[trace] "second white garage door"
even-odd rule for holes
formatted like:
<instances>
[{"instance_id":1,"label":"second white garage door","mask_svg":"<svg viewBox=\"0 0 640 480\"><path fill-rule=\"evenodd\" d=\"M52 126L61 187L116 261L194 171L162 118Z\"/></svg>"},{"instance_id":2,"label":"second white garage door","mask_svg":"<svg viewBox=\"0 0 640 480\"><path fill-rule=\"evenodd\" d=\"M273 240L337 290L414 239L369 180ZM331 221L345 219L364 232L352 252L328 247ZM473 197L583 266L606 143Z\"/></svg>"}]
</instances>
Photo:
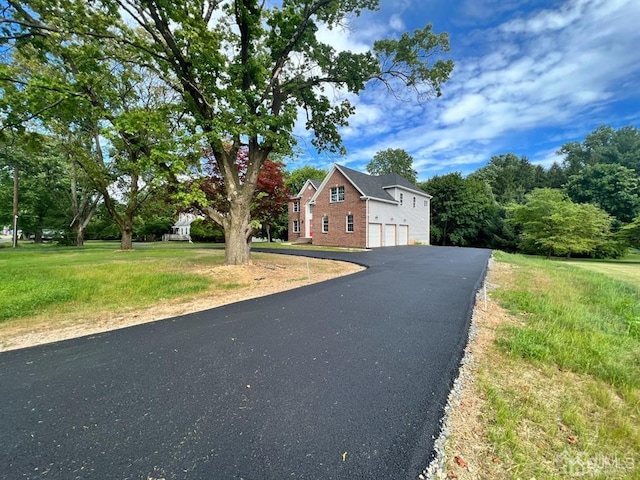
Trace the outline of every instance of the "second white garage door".
<instances>
[{"instance_id":1,"label":"second white garage door","mask_svg":"<svg viewBox=\"0 0 640 480\"><path fill-rule=\"evenodd\" d=\"M384 246L395 246L396 244L396 225L385 225L384 230Z\"/></svg>"}]
</instances>

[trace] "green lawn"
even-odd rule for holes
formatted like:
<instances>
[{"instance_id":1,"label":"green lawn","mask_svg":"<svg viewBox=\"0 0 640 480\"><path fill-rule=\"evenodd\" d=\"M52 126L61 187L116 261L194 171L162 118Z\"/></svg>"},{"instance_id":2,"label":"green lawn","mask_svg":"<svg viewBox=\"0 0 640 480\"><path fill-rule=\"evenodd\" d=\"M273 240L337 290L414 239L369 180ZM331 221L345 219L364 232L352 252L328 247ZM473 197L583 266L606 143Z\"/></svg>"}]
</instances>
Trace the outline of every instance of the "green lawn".
<instances>
[{"instance_id":1,"label":"green lawn","mask_svg":"<svg viewBox=\"0 0 640 480\"><path fill-rule=\"evenodd\" d=\"M513 272L509 285L501 285L492 295L513 314L513 320L499 328L493 360L480 368L478 383L487 400L484 422L491 444L513 478L563 479L577 476L588 479L640 479L640 289L637 282L638 255L616 262L574 261L554 261L519 255L509 255L497 252L497 261L510 264Z\"/></svg>"},{"instance_id":2,"label":"green lawn","mask_svg":"<svg viewBox=\"0 0 640 480\"><path fill-rule=\"evenodd\" d=\"M134 251L124 252L119 250L119 243L105 242L90 242L83 248L29 245L14 249L0 249L0 321L40 314L56 314L80 310L116 309L131 306L144 307L160 300L173 298L204 291L210 286L211 280L202 275L185 272L194 266L219 265L223 263L223 251L185 244L137 244Z\"/></svg>"},{"instance_id":3,"label":"green lawn","mask_svg":"<svg viewBox=\"0 0 640 480\"><path fill-rule=\"evenodd\" d=\"M570 265L601 273L615 279L634 285L640 289L640 253L634 253L618 260L575 260L565 261Z\"/></svg>"}]
</instances>

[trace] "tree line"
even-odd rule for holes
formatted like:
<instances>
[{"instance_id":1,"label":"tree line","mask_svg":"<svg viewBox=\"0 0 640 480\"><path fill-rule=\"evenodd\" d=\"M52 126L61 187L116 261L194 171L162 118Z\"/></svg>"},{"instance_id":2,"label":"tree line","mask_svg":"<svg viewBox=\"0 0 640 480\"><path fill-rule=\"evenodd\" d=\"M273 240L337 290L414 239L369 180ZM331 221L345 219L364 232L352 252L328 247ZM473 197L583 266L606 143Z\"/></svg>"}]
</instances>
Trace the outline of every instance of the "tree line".
<instances>
[{"instance_id":1,"label":"tree line","mask_svg":"<svg viewBox=\"0 0 640 480\"><path fill-rule=\"evenodd\" d=\"M493 156L487 164L466 177L457 171L418 183L412 157L401 149L389 149L376 153L365 169L371 174L399 173L433 196L431 218L432 244L494 248L533 254L615 257L624 253L629 246L640 247L640 130L633 127L614 129L603 125L587 135L584 141L566 143L558 150L563 159L546 169L512 153ZM18 165L21 173L21 227L39 240L45 227L65 234L60 240L78 245L84 238L121 239L122 229L84 168L78 167L84 151L77 138L23 132L20 136L2 144L4 167L0 164L0 205L10 205L14 181L10 165ZM254 235L269 238L287 238L287 203L289 196L297 193L307 179L322 180L327 173L324 169L306 166L289 171L282 159L266 159L260 172L251 209ZM111 208L121 216L132 215L132 236L141 240L156 240L169 231L184 203L169 182L145 183L137 191L136 201L132 203L126 189L127 182L113 172L112 177L122 188ZM224 181L214 157L205 151L199 172L181 182L192 192L199 192L199 198L188 203L192 211L209 206L225 211ZM224 241L224 230L204 215L192 225L192 238L197 241ZM249 159L246 150L239 150L236 160L238 171L244 176ZM0 224L10 225L11 213L7 208L0 210Z\"/></svg>"},{"instance_id":2,"label":"tree line","mask_svg":"<svg viewBox=\"0 0 640 480\"><path fill-rule=\"evenodd\" d=\"M487 164L466 177L458 173L436 176L418 185L432 197L432 244L444 245L486 247L533 254L561 256L579 255L603 258L621 256L629 246L640 247L640 130L630 126L617 129L607 126L602 126L585 136L585 141L565 143L557 152L563 158L546 169L512 153L494 156Z\"/></svg>"}]
</instances>

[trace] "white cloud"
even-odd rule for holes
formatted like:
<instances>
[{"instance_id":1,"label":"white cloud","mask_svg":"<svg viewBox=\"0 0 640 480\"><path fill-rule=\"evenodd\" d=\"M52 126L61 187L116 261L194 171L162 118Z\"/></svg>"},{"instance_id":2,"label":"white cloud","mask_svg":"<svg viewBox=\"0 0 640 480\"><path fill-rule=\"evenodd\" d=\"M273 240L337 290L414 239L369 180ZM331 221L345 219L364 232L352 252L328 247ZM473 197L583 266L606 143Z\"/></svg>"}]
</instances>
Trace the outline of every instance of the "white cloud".
<instances>
[{"instance_id":1,"label":"white cloud","mask_svg":"<svg viewBox=\"0 0 640 480\"><path fill-rule=\"evenodd\" d=\"M595 122L601 123L609 104L637 94L640 81L640 29L636 26L640 15L640 3L636 0L568 0L555 9L521 11L500 25L482 30L474 30L466 50L459 53L451 80L443 86L444 97L425 104L397 102L382 88L370 87L353 101L357 109L348 129L343 131L349 153L348 163L368 162L375 152L388 148L403 148L412 155L421 179L426 174L458 169L468 172L494 155L511 151L519 155L526 154L536 163L547 166L557 159L555 152L563 142L575 137L577 131L588 132L580 129ZM512 11L519 2L510 2L502 11ZM348 44L363 36L344 40ZM493 0L488 0L484 5L494 5ZM411 25L410 20L403 17L404 23ZM394 19L389 15L389 26Z\"/></svg>"},{"instance_id":2,"label":"white cloud","mask_svg":"<svg viewBox=\"0 0 640 480\"><path fill-rule=\"evenodd\" d=\"M392 30L402 32L406 30L405 25L399 14L395 14L390 17L389 24Z\"/></svg>"}]
</instances>

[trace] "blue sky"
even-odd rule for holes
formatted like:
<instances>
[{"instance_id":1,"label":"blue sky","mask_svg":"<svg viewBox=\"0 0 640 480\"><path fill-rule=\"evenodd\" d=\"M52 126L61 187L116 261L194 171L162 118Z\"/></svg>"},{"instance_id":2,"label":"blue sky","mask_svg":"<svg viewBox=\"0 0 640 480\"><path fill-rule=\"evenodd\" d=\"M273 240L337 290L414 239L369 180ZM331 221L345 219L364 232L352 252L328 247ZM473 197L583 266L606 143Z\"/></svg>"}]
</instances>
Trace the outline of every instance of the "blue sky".
<instances>
[{"instance_id":1,"label":"blue sky","mask_svg":"<svg viewBox=\"0 0 640 480\"><path fill-rule=\"evenodd\" d=\"M356 113L342 133L348 155L344 157L316 152L310 143L310 133L296 126L301 154L287 166L292 169L308 164L325 168L336 162L363 171L375 152L389 148L402 148L412 155L419 180L455 171L468 174L487 163L493 155L508 153L527 156L531 162L545 166L560 158L554 153L567 141L582 141L586 135L600 125L640 127L640 0L570 0L560 1L524 0L381 0L381 9L350 20L349 28L320 34L337 49L360 51L369 47L375 39L389 37L433 23L434 32L448 31L455 68L449 81L443 85L443 96L423 103L398 101L381 89L371 85L358 97L349 96L356 107Z\"/></svg>"}]
</instances>

